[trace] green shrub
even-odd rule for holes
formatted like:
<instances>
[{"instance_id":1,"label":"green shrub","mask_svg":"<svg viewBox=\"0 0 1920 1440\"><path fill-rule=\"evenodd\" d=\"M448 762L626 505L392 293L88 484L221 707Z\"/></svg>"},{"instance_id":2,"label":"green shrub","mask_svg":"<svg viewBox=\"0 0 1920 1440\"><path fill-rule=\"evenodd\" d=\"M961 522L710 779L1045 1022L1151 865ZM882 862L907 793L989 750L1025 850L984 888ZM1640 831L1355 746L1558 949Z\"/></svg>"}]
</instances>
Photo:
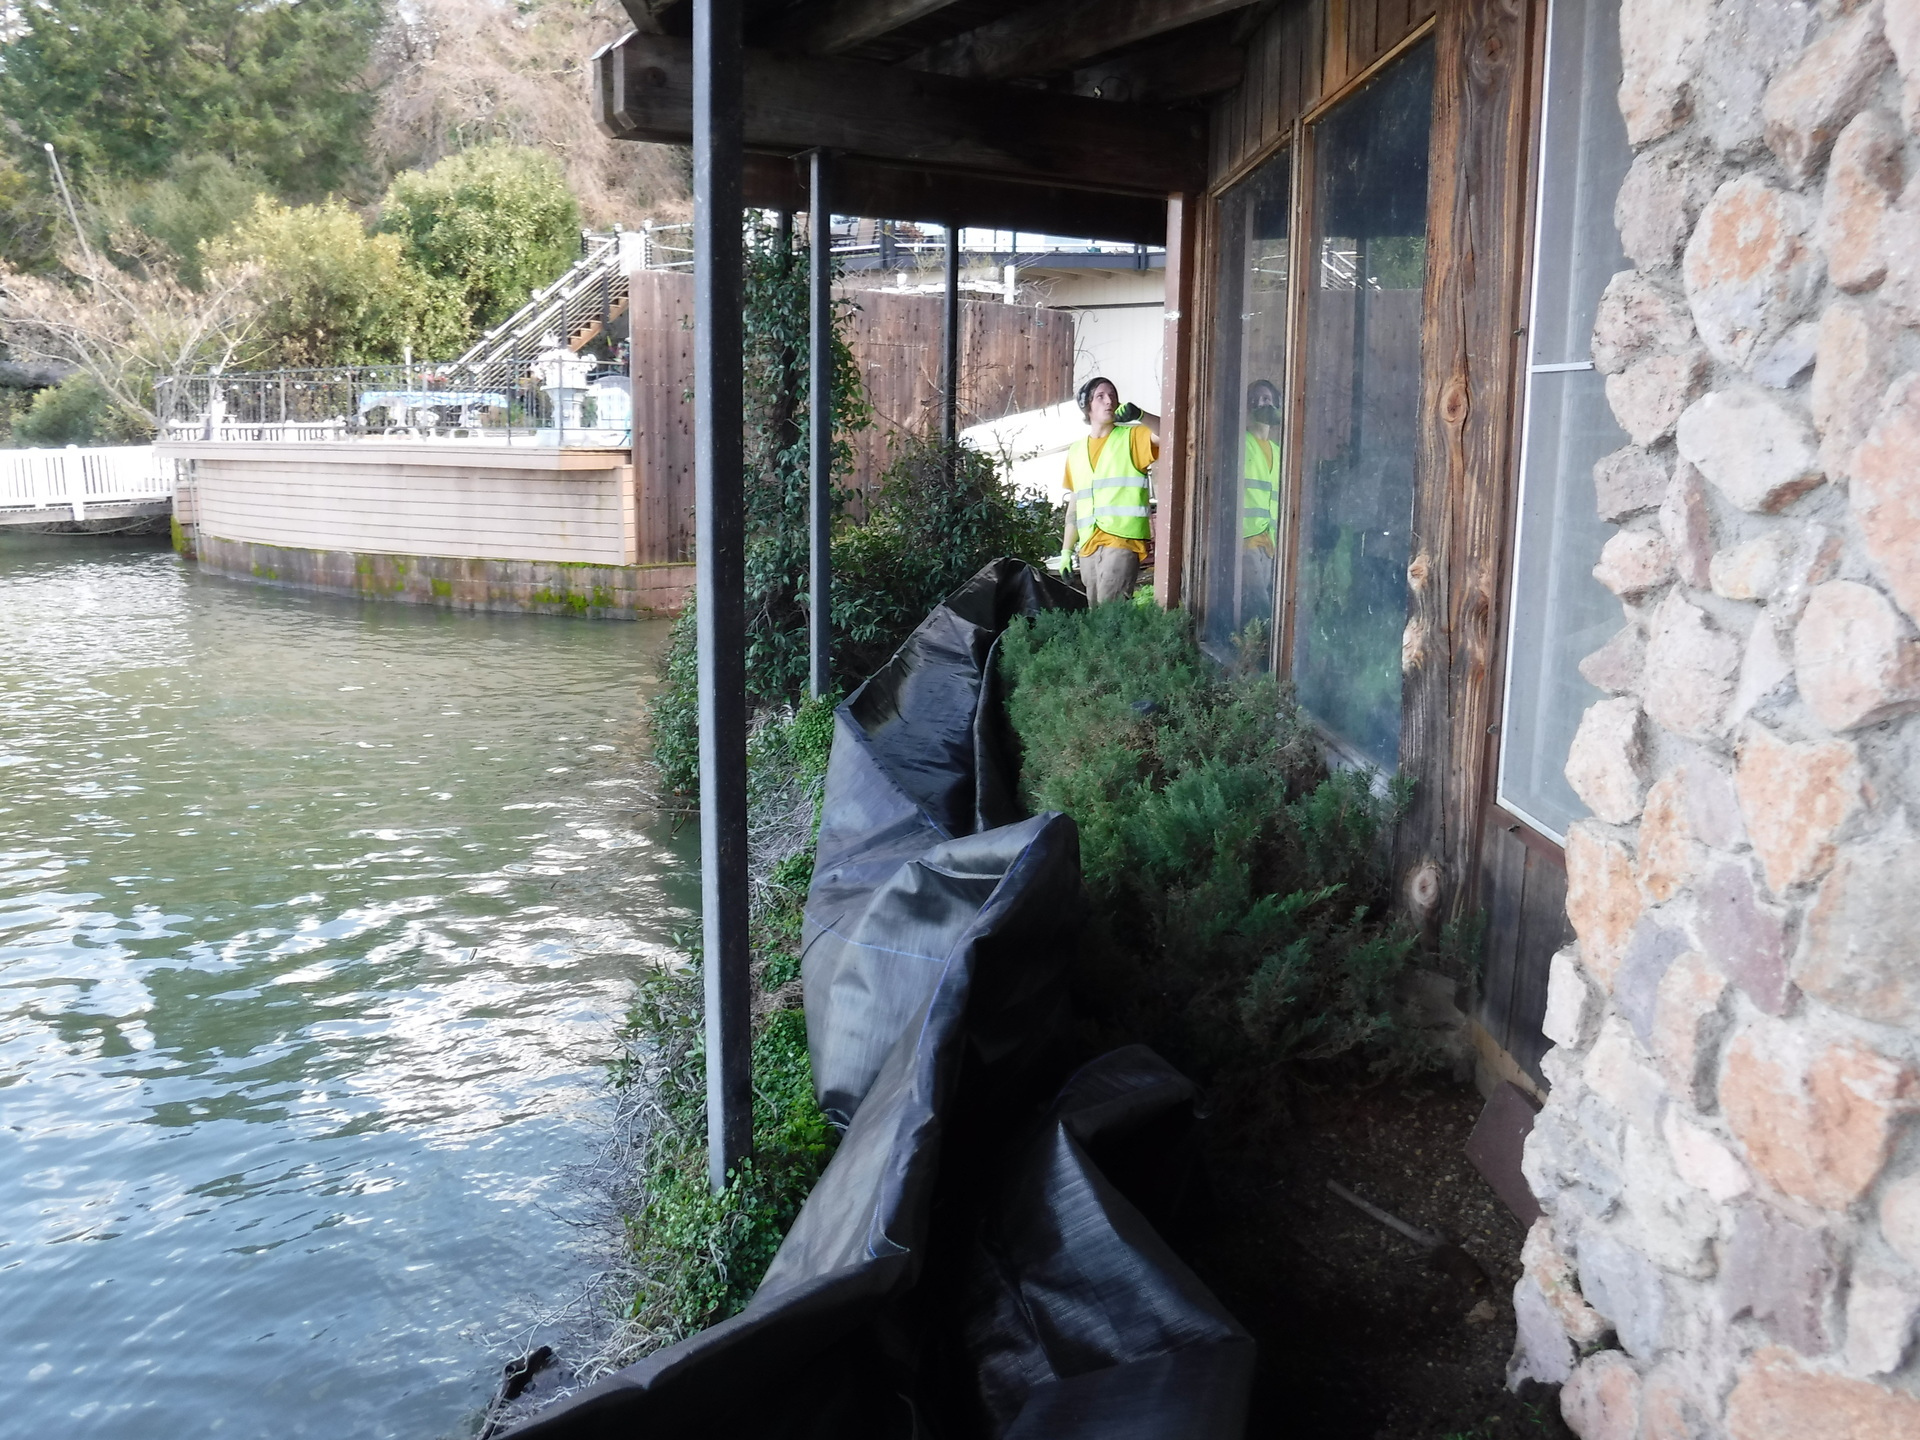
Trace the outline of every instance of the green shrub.
<instances>
[{"instance_id":1,"label":"green shrub","mask_svg":"<svg viewBox=\"0 0 1920 1440\"><path fill-rule=\"evenodd\" d=\"M694 970L650 980L628 1016L628 1043L652 1055L646 1076L662 1109L642 1161L642 1204L625 1218L639 1285L629 1302L628 1317L643 1324L663 1344L737 1313L750 1297L834 1149L835 1133L814 1102L804 1017L796 1008L776 1011L759 1026L753 1045L753 1158L731 1173L729 1186L717 1196L710 1187L707 1170L699 973Z\"/></svg>"},{"instance_id":2,"label":"green shrub","mask_svg":"<svg viewBox=\"0 0 1920 1440\"><path fill-rule=\"evenodd\" d=\"M534 290L551 282L580 256L579 210L558 160L543 150L491 140L449 156L424 170L403 171L393 179L381 205L379 231L399 237L408 261L453 295L460 323L474 332L486 330L510 316Z\"/></svg>"},{"instance_id":3,"label":"green shrub","mask_svg":"<svg viewBox=\"0 0 1920 1440\"><path fill-rule=\"evenodd\" d=\"M989 561L1007 555L1038 564L1057 549L1061 518L1059 510L1043 499L1019 496L992 456L963 443L950 448L934 437L907 437L883 477L881 490L866 524L844 527L833 545L834 670L839 683L850 689L878 669L938 602Z\"/></svg>"},{"instance_id":4,"label":"green shrub","mask_svg":"<svg viewBox=\"0 0 1920 1440\"><path fill-rule=\"evenodd\" d=\"M810 568L810 449L813 418L808 404L809 291L807 253L783 247L776 236L760 228L749 237L744 272L745 391L747 672L749 700L757 707L797 702L807 683ZM852 471L851 435L872 423L859 368L843 335L852 302L844 299L834 307L831 350L834 379L833 441L830 466L836 515L844 497L837 484Z\"/></svg>"},{"instance_id":5,"label":"green shrub","mask_svg":"<svg viewBox=\"0 0 1920 1440\"><path fill-rule=\"evenodd\" d=\"M358 215L342 201L331 199L311 205L289 206L262 195L237 225L203 247L201 263L209 271L240 262L260 267L260 316L250 364L297 367L398 361L410 344L419 355L452 354L468 334L457 291L410 260L398 236L367 233Z\"/></svg>"},{"instance_id":6,"label":"green shrub","mask_svg":"<svg viewBox=\"0 0 1920 1440\"><path fill-rule=\"evenodd\" d=\"M145 443L151 432L118 410L99 384L83 372L76 372L55 386L37 391L29 404L14 414L11 429L11 444L25 448Z\"/></svg>"},{"instance_id":7,"label":"green shrub","mask_svg":"<svg viewBox=\"0 0 1920 1440\"><path fill-rule=\"evenodd\" d=\"M1252 1063L1358 1056L1377 1071L1418 1068L1431 1057L1397 1018L1394 990L1414 956L1414 937L1387 919L1383 841L1406 796L1397 784L1380 797L1368 772L1325 770L1313 730L1285 690L1268 675L1221 673L1197 648L1186 616L1141 606L1111 605L1080 612L1051 612L1009 630L1000 647L1009 718L1022 746L1022 790L1030 808L1070 813L1079 825L1084 877L1095 918L1078 990L1080 1006L1115 1038L1145 1039L1201 1073Z\"/></svg>"},{"instance_id":8,"label":"green shrub","mask_svg":"<svg viewBox=\"0 0 1920 1440\"><path fill-rule=\"evenodd\" d=\"M753 1292L838 1140L815 1102L803 1011L783 1003L780 993L797 979L801 908L811 876L817 808L833 732L832 702L819 700L770 718L755 731L749 751L750 827L755 838L750 864L753 893L753 965L766 1009L756 1018L752 1055L754 1091L753 1156L717 1197L710 1189L707 1172L702 981L698 966L650 975L640 984L623 1033L624 1051L614 1075L617 1086L645 1086L656 1119L639 1161L638 1202L625 1218L636 1283L627 1318L649 1337L648 1346L663 1345L738 1311Z\"/></svg>"}]
</instances>

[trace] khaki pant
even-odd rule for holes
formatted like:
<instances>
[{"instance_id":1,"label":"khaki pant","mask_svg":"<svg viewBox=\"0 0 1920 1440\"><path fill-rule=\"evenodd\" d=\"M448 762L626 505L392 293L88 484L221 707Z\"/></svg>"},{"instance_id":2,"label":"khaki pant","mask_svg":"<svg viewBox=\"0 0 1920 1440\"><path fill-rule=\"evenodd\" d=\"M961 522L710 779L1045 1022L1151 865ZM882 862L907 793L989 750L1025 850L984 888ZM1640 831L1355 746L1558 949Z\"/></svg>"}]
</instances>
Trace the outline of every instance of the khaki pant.
<instances>
[{"instance_id":1,"label":"khaki pant","mask_svg":"<svg viewBox=\"0 0 1920 1440\"><path fill-rule=\"evenodd\" d=\"M1079 567L1090 605L1131 598L1141 564L1139 557L1132 549L1115 546L1103 546L1079 557Z\"/></svg>"}]
</instances>

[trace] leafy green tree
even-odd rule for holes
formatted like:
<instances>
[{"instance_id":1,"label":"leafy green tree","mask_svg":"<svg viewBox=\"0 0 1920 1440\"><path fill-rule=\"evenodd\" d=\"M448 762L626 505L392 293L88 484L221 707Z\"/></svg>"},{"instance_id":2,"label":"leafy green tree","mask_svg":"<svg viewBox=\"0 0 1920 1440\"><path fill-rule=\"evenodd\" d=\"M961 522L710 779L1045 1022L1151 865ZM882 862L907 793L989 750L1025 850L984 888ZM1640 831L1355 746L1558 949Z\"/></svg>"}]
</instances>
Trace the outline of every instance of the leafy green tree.
<instances>
[{"instance_id":1,"label":"leafy green tree","mask_svg":"<svg viewBox=\"0 0 1920 1440\"><path fill-rule=\"evenodd\" d=\"M251 365L297 367L399 360L408 345L422 358L452 354L466 333L457 291L415 266L396 235L368 234L355 211L336 199L309 206L286 206L262 196L236 229L205 247L204 264L211 270L241 264L259 267L254 353L246 358Z\"/></svg>"},{"instance_id":2,"label":"leafy green tree","mask_svg":"<svg viewBox=\"0 0 1920 1440\"><path fill-rule=\"evenodd\" d=\"M408 259L422 271L454 289L467 324L474 330L484 330L504 319L525 302L531 292L557 278L579 255L579 211L557 160L539 149L492 141L448 157L426 170L404 172L394 178L382 203L379 230L399 238Z\"/></svg>"},{"instance_id":3,"label":"leafy green tree","mask_svg":"<svg viewBox=\"0 0 1920 1440\"><path fill-rule=\"evenodd\" d=\"M0 49L0 113L10 117L11 142L27 162L37 160L42 142L51 141L78 178L158 178L182 155L214 154L258 170L284 195L319 195L348 179L359 156L374 99L364 78L384 13L380 0L301 0L297 3L259 3L255 0L36 0L15 10L20 32Z\"/></svg>"},{"instance_id":4,"label":"leafy green tree","mask_svg":"<svg viewBox=\"0 0 1920 1440\"><path fill-rule=\"evenodd\" d=\"M0 264L24 271L43 271L53 263L56 216L52 195L10 157L0 152Z\"/></svg>"},{"instance_id":5,"label":"leafy green tree","mask_svg":"<svg viewBox=\"0 0 1920 1440\"><path fill-rule=\"evenodd\" d=\"M94 378L80 371L56 386L36 391L30 404L13 420L11 442L20 447L141 443L149 437L145 429L118 411L109 397Z\"/></svg>"},{"instance_id":6,"label":"leafy green tree","mask_svg":"<svg viewBox=\"0 0 1920 1440\"><path fill-rule=\"evenodd\" d=\"M116 237L125 235L157 241L182 281L197 290L202 285L202 244L226 233L248 217L269 187L263 175L218 154L183 156L158 181L93 185L84 222L94 234L94 243L124 266L130 259L115 245Z\"/></svg>"}]
</instances>

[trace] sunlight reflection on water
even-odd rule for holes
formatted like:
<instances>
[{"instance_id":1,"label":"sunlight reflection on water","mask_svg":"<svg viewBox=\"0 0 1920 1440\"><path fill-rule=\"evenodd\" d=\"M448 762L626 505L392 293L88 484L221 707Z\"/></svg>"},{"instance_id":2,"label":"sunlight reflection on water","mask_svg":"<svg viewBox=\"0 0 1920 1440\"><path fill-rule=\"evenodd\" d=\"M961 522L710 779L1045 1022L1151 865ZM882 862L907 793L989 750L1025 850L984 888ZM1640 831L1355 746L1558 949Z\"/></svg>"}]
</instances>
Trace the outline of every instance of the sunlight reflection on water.
<instances>
[{"instance_id":1,"label":"sunlight reflection on water","mask_svg":"<svg viewBox=\"0 0 1920 1440\"><path fill-rule=\"evenodd\" d=\"M474 616L295 595L207 578L150 545L0 537L0 1333L20 1380L0 1415L0 1433L28 1436L435 1435L457 1431L486 1396L502 1344L533 1307L560 1298L576 1272L563 1167L584 1159L608 1029L638 968L663 952L697 894L693 845L648 811L636 773L641 711L665 626Z\"/></svg>"}]
</instances>

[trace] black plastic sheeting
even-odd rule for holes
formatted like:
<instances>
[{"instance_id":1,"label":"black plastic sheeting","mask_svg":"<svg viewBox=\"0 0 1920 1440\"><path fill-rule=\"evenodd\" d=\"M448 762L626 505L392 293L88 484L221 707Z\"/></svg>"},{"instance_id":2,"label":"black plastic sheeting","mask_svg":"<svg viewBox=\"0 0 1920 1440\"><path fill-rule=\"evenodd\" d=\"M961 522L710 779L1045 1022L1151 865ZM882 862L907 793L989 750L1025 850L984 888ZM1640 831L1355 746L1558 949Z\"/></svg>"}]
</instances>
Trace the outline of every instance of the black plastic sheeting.
<instances>
[{"instance_id":1,"label":"black plastic sheeting","mask_svg":"<svg viewBox=\"0 0 1920 1440\"><path fill-rule=\"evenodd\" d=\"M1013 753L993 675L996 640L1014 616L1085 603L1081 595L1024 563L994 562L938 606L889 663L838 710L802 958L811 1054L822 1107L847 1127L839 1148L743 1312L595 1384L512 1431L523 1440L613 1436L710 1436L1184 1440L1242 1435L1254 1357L1253 1341L1167 1245L1148 1217L1174 1207L1194 1144L1194 1086L1144 1046L1121 1048L1062 1078L1069 973L1082 910L1077 830L1065 815L1021 815Z\"/></svg>"}]
</instances>

